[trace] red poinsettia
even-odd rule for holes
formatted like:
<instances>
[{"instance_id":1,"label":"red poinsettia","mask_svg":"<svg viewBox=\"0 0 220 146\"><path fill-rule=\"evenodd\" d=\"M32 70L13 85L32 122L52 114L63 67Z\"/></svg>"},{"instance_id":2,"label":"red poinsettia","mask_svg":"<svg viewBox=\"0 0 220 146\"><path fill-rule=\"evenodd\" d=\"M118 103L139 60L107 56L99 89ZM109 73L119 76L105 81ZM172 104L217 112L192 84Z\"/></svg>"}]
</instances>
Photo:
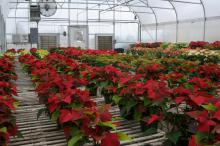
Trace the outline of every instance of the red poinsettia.
<instances>
[{"instance_id":1,"label":"red poinsettia","mask_svg":"<svg viewBox=\"0 0 220 146\"><path fill-rule=\"evenodd\" d=\"M107 135L103 138L105 139L102 139L101 144L101 146L120 146L120 143L118 139L118 135L113 133L110 133L106 134Z\"/></svg>"},{"instance_id":2,"label":"red poinsettia","mask_svg":"<svg viewBox=\"0 0 220 146\"><path fill-rule=\"evenodd\" d=\"M72 127L76 126L85 137L86 139L91 138L98 142L103 140L106 134L110 132L111 128L111 122L112 115L108 112L107 108L102 109L98 109L96 104L91 98L88 91L84 91L76 88L79 86L86 85L85 80L74 77L79 77L80 73L79 72L80 67L83 71L86 65L79 65L73 60L66 57L66 56L55 53L52 53L46 57L42 60L35 59L35 58L30 61L26 59L21 57L20 60L30 68L30 71L34 78L34 81L37 85L37 92L45 98L47 99L45 103L54 119L57 119L58 124L61 124L64 128L65 133L68 139L70 139L71 135L70 131ZM112 71L112 66L106 67L106 74L109 74L115 77L117 70ZM106 121L108 124L104 124ZM26 57L33 58L28 56ZM107 125L110 124L110 127ZM85 75L87 74L85 71ZM113 122L112 126L114 126ZM53 116L57 115L56 117Z\"/></svg>"},{"instance_id":3,"label":"red poinsettia","mask_svg":"<svg viewBox=\"0 0 220 146\"><path fill-rule=\"evenodd\" d=\"M17 101L11 96L16 95L17 95L17 91L15 86L11 83L11 80L16 80L17 78L14 72L13 64L14 62L14 58L13 57L11 58L7 56L2 56L4 57L0 58L0 141L1 145L5 145L6 146L10 139L10 136L15 136L17 132L17 127L13 119L15 118L12 114L12 110L15 110L17 103ZM8 49L7 54L8 52L12 53L16 53L17 52L13 49L9 50Z\"/></svg>"},{"instance_id":4,"label":"red poinsettia","mask_svg":"<svg viewBox=\"0 0 220 146\"><path fill-rule=\"evenodd\" d=\"M170 92L168 88L166 88L166 83L162 81L148 80L145 85L146 86L144 86L147 91L147 95L149 99L156 100L162 99L168 97L169 97Z\"/></svg>"},{"instance_id":5,"label":"red poinsettia","mask_svg":"<svg viewBox=\"0 0 220 146\"><path fill-rule=\"evenodd\" d=\"M194 41L190 42L189 46L191 49L200 48L204 48L208 45L210 44L207 42L201 41L193 42Z\"/></svg>"},{"instance_id":6,"label":"red poinsettia","mask_svg":"<svg viewBox=\"0 0 220 146\"><path fill-rule=\"evenodd\" d=\"M147 122L148 125L152 124L154 122L162 119L162 116L159 116L155 114L151 114L149 120Z\"/></svg>"},{"instance_id":7,"label":"red poinsettia","mask_svg":"<svg viewBox=\"0 0 220 146\"><path fill-rule=\"evenodd\" d=\"M159 64L154 63L152 64L146 65L139 67L139 69L137 71L138 74L142 74L145 79L158 79L160 75L161 74L165 71L165 67L164 66Z\"/></svg>"}]
</instances>

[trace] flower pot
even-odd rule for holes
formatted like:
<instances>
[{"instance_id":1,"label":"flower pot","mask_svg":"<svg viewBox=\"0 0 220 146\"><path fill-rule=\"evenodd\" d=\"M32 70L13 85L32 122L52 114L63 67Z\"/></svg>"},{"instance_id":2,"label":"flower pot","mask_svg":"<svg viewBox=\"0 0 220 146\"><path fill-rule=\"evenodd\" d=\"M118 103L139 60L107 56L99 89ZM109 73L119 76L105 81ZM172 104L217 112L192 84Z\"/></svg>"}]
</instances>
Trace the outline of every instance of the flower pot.
<instances>
[{"instance_id":1,"label":"flower pot","mask_svg":"<svg viewBox=\"0 0 220 146\"><path fill-rule=\"evenodd\" d=\"M128 114L127 112L126 114L126 110L125 106L121 105L119 105L120 113L121 117L125 118L127 120L134 120L134 115L135 111L133 107Z\"/></svg>"},{"instance_id":2,"label":"flower pot","mask_svg":"<svg viewBox=\"0 0 220 146\"><path fill-rule=\"evenodd\" d=\"M112 99L112 96L110 95L102 95L104 96L105 104L112 104L110 105L115 106L116 105Z\"/></svg>"},{"instance_id":3,"label":"flower pot","mask_svg":"<svg viewBox=\"0 0 220 146\"><path fill-rule=\"evenodd\" d=\"M39 99L39 103L42 104L47 104L48 100L48 98L49 96L45 94L38 94Z\"/></svg>"},{"instance_id":4,"label":"flower pot","mask_svg":"<svg viewBox=\"0 0 220 146\"><path fill-rule=\"evenodd\" d=\"M158 126L158 123L153 123L153 125L149 126L146 121L142 121L141 119L140 124L140 128L142 132L147 132L149 129L149 133L145 133L148 135L155 134L157 133ZM153 127L155 130L152 130Z\"/></svg>"},{"instance_id":5,"label":"flower pot","mask_svg":"<svg viewBox=\"0 0 220 146\"><path fill-rule=\"evenodd\" d=\"M163 146L188 146L189 141L190 140L183 137L180 137L176 144L173 143L169 141L168 140L163 143Z\"/></svg>"},{"instance_id":6,"label":"flower pot","mask_svg":"<svg viewBox=\"0 0 220 146\"><path fill-rule=\"evenodd\" d=\"M105 104L111 104L112 106L116 105L113 101L112 99L113 95L105 92L105 89L104 91L102 87L98 87L97 90L96 94L97 98L103 98L104 97Z\"/></svg>"}]
</instances>

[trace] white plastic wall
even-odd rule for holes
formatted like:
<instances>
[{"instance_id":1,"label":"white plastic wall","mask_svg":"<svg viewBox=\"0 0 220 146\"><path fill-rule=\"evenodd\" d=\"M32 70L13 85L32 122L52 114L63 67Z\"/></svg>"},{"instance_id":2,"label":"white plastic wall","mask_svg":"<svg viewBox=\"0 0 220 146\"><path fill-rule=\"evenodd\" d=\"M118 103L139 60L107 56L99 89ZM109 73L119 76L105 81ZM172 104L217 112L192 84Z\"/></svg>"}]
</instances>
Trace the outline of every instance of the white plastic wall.
<instances>
[{"instance_id":1,"label":"white plastic wall","mask_svg":"<svg viewBox=\"0 0 220 146\"><path fill-rule=\"evenodd\" d=\"M176 40L180 42L186 42L199 40L203 40L204 28L204 14L207 18L206 25L206 34L205 41L211 41L220 40L220 8L219 10L220 0L180 0L176 1L170 0L134 0L129 2L126 0L114 0L118 5L114 8L105 1L95 0L87 0L91 3L101 2L100 7L96 4L89 4L89 8L102 9L114 9L124 11L132 11L130 12L115 12L115 33L113 28L114 14L112 11L104 11L99 14L98 10L88 10L89 30L89 48L95 48L95 34L115 34L116 43L116 47L122 47L126 48L128 44L133 43L138 41L138 27L137 23L116 23L119 21L125 21L129 20L136 21L132 10L136 13L142 25L141 37L143 42L165 41L170 42L175 42ZM40 22L39 27L39 33L60 33L61 38L60 43L61 46L67 46L67 38L62 35L64 31L67 31L68 21L68 4L62 4L63 0L57 0L59 8L66 8L64 9L58 9L56 14L49 19ZM14 33L27 34L29 33L29 28L36 25L28 22L28 16L29 14L28 9L21 9L19 10L11 9L7 21L7 32L8 43L11 43L10 35ZM85 25L87 18L85 10L80 10L72 9L70 12L70 25ZM70 4L70 7L75 8L86 8L86 4ZM15 4L11 5L13 7L24 7L28 8L28 4L21 3L16 6ZM1 4L8 6L7 0L0 0ZM74 2L86 2L86 0L74 0ZM176 30L176 24L177 20L179 21L178 30ZM201 3L203 2L205 9L205 14ZM156 22L158 23L157 34L156 33ZM113 22L102 22L111 20ZM108 3L113 4L112 0ZM14 19L14 17L19 17L21 18ZM26 0L18 0L24 2ZM105 2L105 6L101 4ZM100 22L96 21L100 18ZM124 6L119 6L121 3ZM179 36L176 36L177 31ZM10 0L16 2L17 0ZM128 4L128 6L124 5Z\"/></svg>"},{"instance_id":2,"label":"white plastic wall","mask_svg":"<svg viewBox=\"0 0 220 146\"><path fill-rule=\"evenodd\" d=\"M7 17L9 10L9 0L0 0L0 8L2 13L5 19Z\"/></svg>"},{"instance_id":3,"label":"white plastic wall","mask_svg":"<svg viewBox=\"0 0 220 146\"><path fill-rule=\"evenodd\" d=\"M203 40L204 28L204 16L206 16L207 22L206 20L205 35L205 41L213 41L220 40L220 28L219 30L220 22L220 10L219 8L220 4L220 0L181 0L178 2L172 2L173 5L177 13L177 17L180 22L178 28L178 37L177 42L187 42L194 41ZM166 11L157 9L155 10L158 21L158 26L157 41L161 41L176 42L176 20L175 11L169 10ZM149 17L148 15L147 19L142 19L142 33L142 40L146 42L147 41L156 41L155 19L153 16ZM157 1L149 0L149 6L155 6ZM202 6L201 2L203 2L205 9L205 14ZM185 3L185 2L192 2L195 4ZM160 7L163 5L156 5ZM164 14L160 13L164 11ZM140 17L144 17L141 14ZM160 15L157 11L159 11Z\"/></svg>"}]
</instances>

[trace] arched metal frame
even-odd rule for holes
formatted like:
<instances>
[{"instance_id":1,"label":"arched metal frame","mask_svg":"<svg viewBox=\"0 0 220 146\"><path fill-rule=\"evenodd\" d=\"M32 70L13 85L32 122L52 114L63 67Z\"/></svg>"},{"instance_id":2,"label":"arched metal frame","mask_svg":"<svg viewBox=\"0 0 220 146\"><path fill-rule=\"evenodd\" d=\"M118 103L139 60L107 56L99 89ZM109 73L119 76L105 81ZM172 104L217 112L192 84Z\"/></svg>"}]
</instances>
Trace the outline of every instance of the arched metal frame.
<instances>
[{"instance_id":1,"label":"arched metal frame","mask_svg":"<svg viewBox=\"0 0 220 146\"><path fill-rule=\"evenodd\" d=\"M131 8L132 7L127 4L129 3L126 3L126 5L129 9L135 16L138 20L138 41L141 42L141 21L139 15ZM114 24L114 34L115 36L115 22ZM115 17L115 13L114 16ZM115 11L114 10L114 12L115 12ZM114 18L114 19L115 19L116 18ZM116 37L114 37L114 38L115 38Z\"/></svg>"},{"instance_id":2,"label":"arched metal frame","mask_svg":"<svg viewBox=\"0 0 220 146\"><path fill-rule=\"evenodd\" d=\"M206 21L207 19L205 6L203 2L203 0L200 0L203 10L204 14L204 22L203 26L204 24L203 31L203 41L207 40L206 39Z\"/></svg>"},{"instance_id":3,"label":"arched metal frame","mask_svg":"<svg viewBox=\"0 0 220 146\"><path fill-rule=\"evenodd\" d=\"M203 26L203 41L207 40L206 39L206 21L207 19L205 6L203 0L200 0L200 3L191 2L181 1L166 0L162 0L160 1L165 1L169 2L172 7L171 11L172 10L173 10L175 14L176 20L176 40L174 41L178 42L179 30L179 19L177 10L174 4L172 3L180 3L195 4L200 4L202 7L204 16L203 23L204 23ZM151 9L151 10L154 15L155 19L155 41L159 40L158 39L158 27L159 23L158 22L158 18L156 13L153 7L149 6L148 0L142 1L144 0L138 0L142 3L147 7Z\"/></svg>"},{"instance_id":4,"label":"arched metal frame","mask_svg":"<svg viewBox=\"0 0 220 146\"><path fill-rule=\"evenodd\" d=\"M169 2L172 6L175 13L176 19L176 42L178 42L178 38L179 26L179 20L177 11L173 3L169 0Z\"/></svg>"},{"instance_id":5,"label":"arched metal frame","mask_svg":"<svg viewBox=\"0 0 220 146\"><path fill-rule=\"evenodd\" d=\"M179 21L178 12L174 4L175 3L179 3L194 4L198 4L202 6L203 12L203 37L202 37L205 42L206 38L206 24L207 18L205 5L203 1L204 0L198 0L201 2L195 2L176 0L177 1L171 0L160 0L169 2L172 7L172 8L154 7L150 6L148 1L151 1L149 0L137 0L140 2L145 6L142 7L146 7L151 9L152 13L145 12L147 13L145 14L150 14L154 15L155 19L155 41L158 41L158 26L160 25L158 22L158 17L156 12L155 9L162 9L173 10L175 14L176 20L176 40L174 41L178 42L179 30ZM131 12L135 15L138 20L138 39L141 43L142 40L141 35L142 27L142 23L140 18L138 14L139 12L135 11L132 7L133 7L133 4L130 3L135 0L124 0L124 2L119 2L112 4L111 5L110 3L109 8L100 11L112 11L113 9L114 13L116 11L115 8L119 6L127 6ZM86 0L85 2L86 6L86 16L88 16L88 9L89 11L88 2L90 0ZM18 3L27 3L25 2L18 2L17 0L15 10L19 9L17 7ZM71 3L72 3L71 0L68 0L68 4ZM16 14L16 10L15 12L15 21L17 17ZM103 5L101 4L103 3L99 3L99 5ZM88 20L86 20L86 23L88 23ZM16 3L14 2L8 2L11 3ZM104 5L106 3L104 2L103 2ZM112 17L115 17L115 13L114 16ZM112 5L114 6L110 7ZM87 17L86 17L87 19L89 18ZM115 25L115 23L112 24ZM116 29L112 30L115 31L115 30ZM113 20L115 20L114 18ZM70 24L70 21L69 22Z\"/></svg>"},{"instance_id":6,"label":"arched metal frame","mask_svg":"<svg viewBox=\"0 0 220 146\"><path fill-rule=\"evenodd\" d=\"M142 0L138 0L147 6L145 7L148 7L150 8L155 18L155 41L157 41L158 37L158 19L154 9L150 6L149 6L148 1L149 0L146 0L146 2Z\"/></svg>"}]
</instances>

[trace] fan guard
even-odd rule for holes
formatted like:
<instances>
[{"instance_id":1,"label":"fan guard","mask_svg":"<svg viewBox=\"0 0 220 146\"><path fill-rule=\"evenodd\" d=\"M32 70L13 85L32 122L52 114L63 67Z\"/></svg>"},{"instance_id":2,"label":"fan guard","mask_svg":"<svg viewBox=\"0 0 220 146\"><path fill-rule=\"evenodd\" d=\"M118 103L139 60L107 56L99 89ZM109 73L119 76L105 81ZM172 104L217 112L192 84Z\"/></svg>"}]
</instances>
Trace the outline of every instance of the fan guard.
<instances>
[{"instance_id":1,"label":"fan guard","mask_svg":"<svg viewBox=\"0 0 220 146\"><path fill-rule=\"evenodd\" d=\"M55 14L57 10L57 4L55 0L40 0L38 3L40 7L41 16L42 15L46 17L49 17Z\"/></svg>"}]
</instances>

